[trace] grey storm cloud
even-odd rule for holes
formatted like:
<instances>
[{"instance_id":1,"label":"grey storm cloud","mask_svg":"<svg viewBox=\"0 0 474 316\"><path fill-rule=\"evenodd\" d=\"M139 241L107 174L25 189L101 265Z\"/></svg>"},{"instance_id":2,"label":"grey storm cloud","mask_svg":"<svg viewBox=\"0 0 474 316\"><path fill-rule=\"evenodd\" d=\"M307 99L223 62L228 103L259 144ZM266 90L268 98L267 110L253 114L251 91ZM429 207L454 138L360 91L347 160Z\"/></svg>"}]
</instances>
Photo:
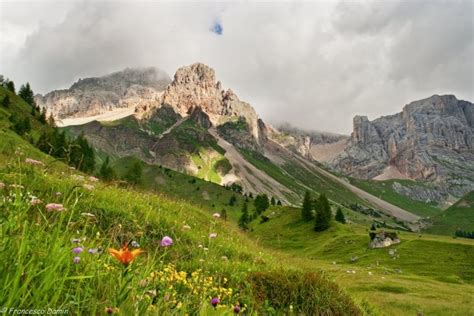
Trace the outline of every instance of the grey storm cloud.
<instances>
[{"instance_id":1,"label":"grey storm cloud","mask_svg":"<svg viewBox=\"0 0 474 316\"><path fill-rule=\"evenodd\" d=\"M7 2L0 0L0 59L0 72L19 83L29 81L37 92L44 93L53 89L66 88L79 78L101 75L127 67L144 66L157 66L172 75L178 67L200 61L212 67L225 87L233 89L241 99L251 103L265 120L276 123L286 121L301 128L347 133L351 132L353 115L367 115L372 118L397 112L408 102L436 94L454 94L460 99L474 100L474 5L472 1L440 1L436 0L398 1L318 2L159 2L154 1L54 2Z\"/></svg>"}]
</instances>

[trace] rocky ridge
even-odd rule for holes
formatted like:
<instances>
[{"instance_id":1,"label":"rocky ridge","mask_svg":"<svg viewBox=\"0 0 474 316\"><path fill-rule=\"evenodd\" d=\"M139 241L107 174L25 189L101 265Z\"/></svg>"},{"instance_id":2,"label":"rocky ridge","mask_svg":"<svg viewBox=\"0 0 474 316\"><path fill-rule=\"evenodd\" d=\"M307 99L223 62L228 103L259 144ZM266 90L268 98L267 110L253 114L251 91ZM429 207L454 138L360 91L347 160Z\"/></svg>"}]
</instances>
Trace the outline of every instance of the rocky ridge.
<instances>
[{"instance_id":1,"label":"rocky ridge","mask_svg":"<svg viewBox=\"0 0 474 316\"><path fill-rule=\"evenodd\" d=\"M91 116L98 115L119 108L126 108L140 106L150 106L158 102L163 91L171 81L168 75L163 71L153 67L146 68L130 68L101 77L80 79L68 89L51 91L44 96L36 94L35 99L39 107L46 108L48 115L53 115L54 118L58 120L66 118Z\"/></svg>"},{"instance_id":2,"label":"rocky ridge","mask_svg":"<svg viewBox=\"0 0 474 316\"><path fill-rule=\"evenodd\" d=\"M470 102L459 100L453 95L435 95L425 99L412 102L404 107L402 112L371 121L365 116L355 116L353 132L346 148L336 157L329 162L330 166L337 170L354 177L369 179L379 176L388 167L394 167L403 175L411 179L426 181L433 184L439 191L445 192L445 197L452 195L458 197L474 189L474 105ZM398 187L397 191L404 191ZM419 194L425 197L427 194Z\"/></svg>"}]
</instances>

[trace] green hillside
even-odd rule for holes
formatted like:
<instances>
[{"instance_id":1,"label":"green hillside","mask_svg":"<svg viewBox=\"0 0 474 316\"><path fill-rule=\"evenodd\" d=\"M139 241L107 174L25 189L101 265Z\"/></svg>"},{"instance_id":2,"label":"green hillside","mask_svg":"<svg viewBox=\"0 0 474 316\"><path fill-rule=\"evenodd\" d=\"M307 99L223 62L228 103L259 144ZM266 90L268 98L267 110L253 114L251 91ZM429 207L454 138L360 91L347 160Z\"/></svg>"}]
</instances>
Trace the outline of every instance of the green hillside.
<instances>
[{"instance_id":1,"label":"green hillside","mask_svg":"<svg viewBox=\"0 0 474 316\"><path fill-rule=\"evenodd\" d=\"M460 229L466 231L474 231L474 191L468 193L453 205L441 213L432 218L432 226L428 227L427 231L431 233L448 234L453 235L456 230Z\"/></svg>"},{"instance_id":2,"label":"green hillside","mask_svg":"<svg viewBox=\"0 0 474 316\"><path fill-rule=\"evenodd\" d=\"M112 185L99 182L42 153L22 138L10 131L5 120L12 109L2 111L0 137L0 236L0 305L9 308L31 309L48 307L74 314L88 315L110 313L125 315L163 314L170 315L232 315L237 305L243 314L335 314L362 315L364 310L333 282L328 280L318 269L302 269L288 256L271 252L256 244L252 238L240 232L232 222L212 217L212 213L192 204L128 187L122 188L120 184ZM109 248L119 248L126 242L132 249L144 251L126 267L108 253ZM160 242L167 235L175 241L167 248ZM215 308L211 304L211 298L220 299ZM364 302L363 309L370 307Z\"/></svg>"},{"instance_id":3,"label":"green hillside","mask_svg":"<svg viewBox=\"0 0 474 316\"><path fill-rule=\"evenodd\" d=\"M430 217L442 212L442 209L438 207L435 203L427 203L414 200L398 193L393 188L393 184L396 182L400 183L405 186L424 185L411 180L399 180L401 179L381 181L371 180L364 180L352 178L349 181L354 185L390 203L400 207L417 215L424 217Z\"/></svg>"},{"instance_id":4,"label":"green hillside","mask_svg":"<svg viewBox=\"0 0 474 316\"><path fill-rule=\"evenodd\" d=\"M286 208L272 208L265 213L270 219L266 223L253 222L251 236L258 244L292 256L296 260L301 258L300 266L310 269L316 268L323 269L328 276L349 291L353 296L367 301L376 306L379 313L383 315L412 315L419 313L426 315L470 315L474 313L474 308L471 303L474 290L474 271L471 266L474 261L474 240L400 232L401 243L388 248L376 249L369 249L368 225L348 224L344 225L334 222L328 231L319 234L313 231L314 222L306 223L301 220L300 209ZM352 214L346 212L346 218L351 219Z\"/></svg>"}]
</instances>

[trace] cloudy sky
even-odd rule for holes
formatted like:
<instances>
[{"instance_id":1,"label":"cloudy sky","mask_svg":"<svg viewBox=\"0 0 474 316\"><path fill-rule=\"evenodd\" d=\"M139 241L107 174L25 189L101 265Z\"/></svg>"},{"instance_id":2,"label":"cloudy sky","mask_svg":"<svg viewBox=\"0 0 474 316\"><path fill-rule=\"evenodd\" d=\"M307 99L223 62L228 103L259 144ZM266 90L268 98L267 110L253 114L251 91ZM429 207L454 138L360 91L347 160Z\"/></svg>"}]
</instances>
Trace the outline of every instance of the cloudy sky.
<instances>
[{"instance_id":1,"label":"cloudy sky","mask_svg":"<svg viewBox=\"0 0 474 316\"><path fill-rule=\"evenodd\" d=\"M397 112L408 102L436 94L454 94L459 98L474 102L474 1L449 1L427 0L399 1L257 2L241 1L227 2L93 1L48 0L42 1L0 0L0 72L18 84L29 81L36 92L44 93L54 89L66 88L79 78L101 75L127 67L142 66L157 66L172 75L178 67L200 61L214 68L224 87L233 89L241 99L252 104L265 120L276 123L284 121L308 129L347 133L352 130L352 117L357 114L368 115L370 119Z\"/></svg>"}]
</instances>

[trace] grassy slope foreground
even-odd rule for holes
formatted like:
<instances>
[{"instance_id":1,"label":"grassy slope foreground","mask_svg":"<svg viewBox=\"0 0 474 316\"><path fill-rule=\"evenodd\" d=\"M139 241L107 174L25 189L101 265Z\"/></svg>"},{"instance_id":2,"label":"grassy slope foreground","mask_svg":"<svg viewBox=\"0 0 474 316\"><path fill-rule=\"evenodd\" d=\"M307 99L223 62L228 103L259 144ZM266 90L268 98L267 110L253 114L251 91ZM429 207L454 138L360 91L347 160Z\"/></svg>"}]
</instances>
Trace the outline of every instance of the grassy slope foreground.
<instances>
[{"instance_id":1,"label":"grassy slope foreground","mask_svg":"<svg viewBox=\"0 0 474 316\"><path fill-rule=\"evenodd\" d=\"M160 314L190 314L211 315L233 314L236 304L247 314L267 314L286 313L353 315L363 314L362 310L337 286L314 269L310 272L304 272L286 255L272 255L238 230L235 224L211 217L211 213L187 203L128 188L122 188L101 183L78 172L40 152L8 129L9 124L5 119L11 110L2 111L0 135L0 306L21 309L48 308L68 310L70 314L102 314L106 311L127 315ZM123 265L107 253L110 247L116 248L133 241L132 245L144 251L128 266ZM165 236L170 236L174 241L173 245L164 248L159 241ZM219 298L220 302L215 309L210 303L211 298Z\"/></svg>"},{"instance_id":2,"label":"grassy slope foreground","mask_svg":"<svg viewBox=\"0 0 474 316\"><path fill-rule=\"evenodd\" d=\"M253 222L251 236L261 245L292 256L296 260L301 257L300 267L307 269L321 268L337 283L350 292L355 298L364 299L377 307L379 312L384 315L415 315L419 313L426 315L474 315L474 307L472 300L474 293L474 241L469 239L455 239L451 237L399 232L401 243L388 248L378 249L368 249L368 228L356 224L344 225L334 222L329 230L323 233L314 233L312 223L305 223L300 220L300 210L287 207L283 208L272 208L265 213L271 219L264 223ZM346 212L346 218L352 220L353 214Z\"/></svg>"}]
</instances>

